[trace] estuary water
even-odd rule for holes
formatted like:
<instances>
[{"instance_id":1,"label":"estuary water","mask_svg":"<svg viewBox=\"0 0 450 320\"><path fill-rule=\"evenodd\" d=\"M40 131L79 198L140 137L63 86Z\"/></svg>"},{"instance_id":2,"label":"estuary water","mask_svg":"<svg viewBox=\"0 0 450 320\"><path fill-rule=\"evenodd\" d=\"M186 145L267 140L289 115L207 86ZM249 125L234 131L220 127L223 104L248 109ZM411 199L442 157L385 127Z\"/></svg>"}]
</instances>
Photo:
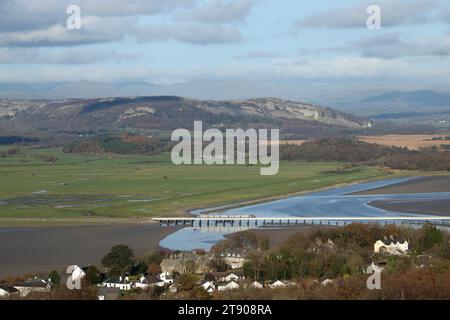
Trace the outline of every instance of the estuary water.
<instances>
[{"instance_id":1,"label":"estuary water","mask_svg":"<svg viewBox=\"0 0 450 320\"><path fill-rule=\"evenodd\" d=\"M216 213L231 215L254 215L258 217L290 217L294 218L303 217L371 217L406 216L404 217L424 216L419 214L389 211L370 206L370 202L377 201L408 200L415 201L428 201L450 199L450 192L415 193L399 194L354 195L354 193L375 189L387 186L411 181L421 177L399 178L364 183L326 190L248 206L230 209L220 210ZM180 230L166 237L160 242L160 246L174 250L184 250L203 249L208 250L216 243L224 239L225 235L239 231L239 229L230 227L209 229L194 227L188 227ZM202 213L201 209L193 213L197 214ZM210 208L203 211L211 212ZM245 227L241 230L249 229Z\"/></svg>"}]
</instances>

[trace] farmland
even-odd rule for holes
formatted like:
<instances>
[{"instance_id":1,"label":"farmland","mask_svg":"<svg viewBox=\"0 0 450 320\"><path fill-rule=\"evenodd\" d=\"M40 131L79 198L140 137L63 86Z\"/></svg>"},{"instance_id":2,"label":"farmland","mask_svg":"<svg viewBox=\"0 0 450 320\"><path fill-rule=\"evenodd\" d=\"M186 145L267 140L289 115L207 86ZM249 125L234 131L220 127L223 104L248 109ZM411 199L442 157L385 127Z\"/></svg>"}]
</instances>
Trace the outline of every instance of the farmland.
<instances>
[{"instance_id":1,"label":"farmland","mask_svg":"<svg viewBox=\"0 0 450 320\"><path fill-rule=\"evenodd\" d=\"M446 140L446 135L382 135L380 136L364 136L359 138L359 140L364 142L382 145L386 146L405 147L411 150L419 150L425 148L435 147L439 148L443 145L450 145L450 141Z\"/></svg>"},{"instance_id":2,"label":"farmland","mask_svg":"<svg viewBox=\"0 0 450 320\"><path fill-rule=\"evenodd\" d=\"M334 185L379 177L386 173L376 168L362 166L340 171L343 163L316 163L282 162L277 176L260 176L258 166L175 166L171 163L169 154L154 156L133 155L127 156L109 155L88 155L66 154L59 149L35 148L23 147L15 154L0 157L0 218L115 218L167 216L185 214L189 209L213 206L280 196ZM1 147L0 152L5 151L7 147Z\"/></svg>"}]
</instances>

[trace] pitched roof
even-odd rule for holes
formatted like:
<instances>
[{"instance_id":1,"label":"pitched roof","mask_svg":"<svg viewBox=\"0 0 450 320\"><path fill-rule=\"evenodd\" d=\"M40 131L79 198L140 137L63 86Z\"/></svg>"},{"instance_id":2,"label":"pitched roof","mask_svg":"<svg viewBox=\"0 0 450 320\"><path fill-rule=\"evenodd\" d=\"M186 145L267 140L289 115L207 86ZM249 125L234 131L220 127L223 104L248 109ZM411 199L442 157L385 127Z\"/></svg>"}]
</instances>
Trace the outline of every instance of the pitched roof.
<instances>
[{"instance_id":1,"label":"pitched roof","mask_svg":"<svg viewBox=\"0 0 450 320\"><path fill-rule=\"evenodd\" d=\"M4 290L6 292L12 294L10 293L15 293L19 292L19 290L12 286L8 285L0 285L0 289Z\"/></svg>"},{"instance_id":2,"label":"pitched roof","mask_svg":"<svg viewBox=\"0 0 450 320\"><path fill-rule=\"evenodd\" d=\"M109 277L111 278L106 279L103 283L107 283L122 284L128 284L129 282L125 280L125 277L113 276Z\"/></svg>"},{"instance_id":3,"label":"pitched roof","mask_svg":"<svg viewBox=\"0 0 450 320\"><path fill-rule=\"evenodd\" d=\"M20 287L39 288L44 288L48 286L48 284L45 280L37 278L32 278L34 279L29 279L23 282L22 282L15 284L14 283L14 287Z\"/></svg>"},{"instance_id":4,"label":"pitched roof","mask_svg":"<svg viewBox=\"0 0 450 320\"><path fill-rule=\"evenodd\" d=\"M152 284L162 282L162 281L158 276L154 275L150 275L143 278L145 278L142 283L148 284Z\"/></svg>"},{"instance_id":5,"label":"pitched roof","mask_svg":"<svg viewBox=\"0 0 450 320\"><path fill-rule=\"evenodd\" d=\"M212 273L213 276L217 278L221 278L226 277L232 274L233 274L239 277L243 277L244 276L244 272L242 271L227 271L223 272L216 272Z\"/></svg>"}]
</instances>

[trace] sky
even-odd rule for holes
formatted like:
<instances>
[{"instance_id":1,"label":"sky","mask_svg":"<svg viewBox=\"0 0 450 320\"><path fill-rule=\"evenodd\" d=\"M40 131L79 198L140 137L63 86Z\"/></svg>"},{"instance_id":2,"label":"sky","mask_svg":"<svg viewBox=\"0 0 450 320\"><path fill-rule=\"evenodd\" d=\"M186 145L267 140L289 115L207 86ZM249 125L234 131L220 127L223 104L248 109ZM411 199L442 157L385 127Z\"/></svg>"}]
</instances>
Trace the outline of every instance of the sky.
<instances>
[{"instance_id":1,"label":"sky","mask_svg":"<svg viewBox=\"0 0 450 320\"><path fill-rule=\"evenodd\" d=\"M276 84L278 89L268 93L279 94L282 86L296 90L315 88L315 93L325 90L343 91L360 90L364 91L433 89L448 92L450 68L450 3L446 0L361 0L347 1L323 0L105 0L0 0L0 84L32 83L39 84L85 80L103 82L147 82L160 85L173 85L195 81L237 81L246 81L262 84ZM65 24L70 15L66 11L70 5L79 5L81 16L81 30L69 30ZM369 16L366 9L373 4L381 8L381 29L369 30L366 23ZM228 86L227 90L233 91L233 86Z\"/></svg>"}]
</instances>

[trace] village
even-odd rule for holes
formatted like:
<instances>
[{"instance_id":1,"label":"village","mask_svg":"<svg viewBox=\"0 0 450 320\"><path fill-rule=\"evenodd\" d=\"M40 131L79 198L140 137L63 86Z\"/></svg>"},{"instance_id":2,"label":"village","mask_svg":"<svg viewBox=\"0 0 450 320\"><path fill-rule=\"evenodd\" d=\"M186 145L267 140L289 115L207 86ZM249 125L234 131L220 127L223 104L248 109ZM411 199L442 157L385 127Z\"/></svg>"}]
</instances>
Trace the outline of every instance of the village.
<instances>
[{"instance_id":1,"label":"village","mask_svg":"<svg viewBox=\"0 0 450 320\"><path fill-rule=\"evenodd\" d=\"M285 273L270 273L274 276L261 276L251 268L255 255L268 256L267 239L255 237L251 232L245 232L232 239L226 240L208 253L203 250L194 250L190 252L162 252L154 254L145 261L135 262L131 249L124 246L116 246L103 258L102 263L105 273L93 266L72 265L71 274L66 275L67 279L63 279L56 271L52 271L47 278L35 276L16 283L0 283L0 299L23 299L36 295L44 297L57 287L67 287L71 289L80 289L91 288L97 300L114 300L139 294L146 294L150 297L164 299L191 298L205 299L218 297L227 292L242 290L252 291L263 290L273 290L298 287L300 283L293 277ZM389 235L381 238L372 244L371 254L373 259L371 265L374 272L382 273L389 257L408 257L409 241ZM332 239L314 238L308 251L313 255L322 255L337 251L336 245ZM321 287L332 286L337 279L325 277L330 273L325 273L321 276L310 280L313 286ZM365 268L362 264L359 273L365 273Z\"/></svg>"}]
</instances>

